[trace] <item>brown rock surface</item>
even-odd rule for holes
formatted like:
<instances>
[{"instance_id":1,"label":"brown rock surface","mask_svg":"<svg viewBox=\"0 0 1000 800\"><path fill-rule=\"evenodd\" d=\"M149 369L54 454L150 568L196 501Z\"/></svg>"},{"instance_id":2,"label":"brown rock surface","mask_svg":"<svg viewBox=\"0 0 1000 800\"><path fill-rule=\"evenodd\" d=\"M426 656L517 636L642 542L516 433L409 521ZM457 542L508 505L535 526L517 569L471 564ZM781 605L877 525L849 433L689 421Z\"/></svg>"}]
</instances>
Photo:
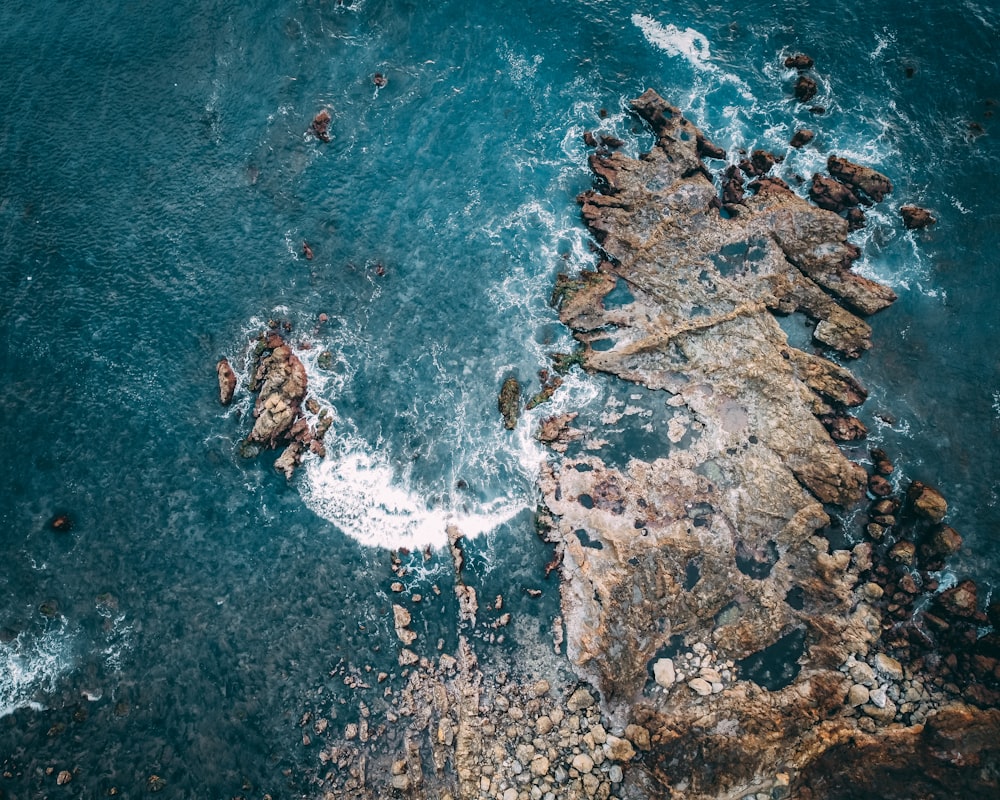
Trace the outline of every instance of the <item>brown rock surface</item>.
<instances>
[{"instance_id":1,"label":"brown rock surface","mask_svg":"<svg viewBox=\"0 0 1000 800\"><path fill-rule=\"evenodd\" d=\"M869 197L876 202L880 202L885 196L893 191L893 185L887 176L872 169L852 162L846 159L835 156L830 156L827 163L827 169L833 177Z\"/></svg>"},{"instance_id":2,"label":"brown rock surface","mask_svg":"<svg viewBox=\"0 0 1000 800\"><path fill-rule=\"evenodd\" d=\"M218 362L216 367L218 376L220 402L224 405L229 405L232 401L237 383L237 378L227 358L223 358Z\"/></svg>"}]
</instances>

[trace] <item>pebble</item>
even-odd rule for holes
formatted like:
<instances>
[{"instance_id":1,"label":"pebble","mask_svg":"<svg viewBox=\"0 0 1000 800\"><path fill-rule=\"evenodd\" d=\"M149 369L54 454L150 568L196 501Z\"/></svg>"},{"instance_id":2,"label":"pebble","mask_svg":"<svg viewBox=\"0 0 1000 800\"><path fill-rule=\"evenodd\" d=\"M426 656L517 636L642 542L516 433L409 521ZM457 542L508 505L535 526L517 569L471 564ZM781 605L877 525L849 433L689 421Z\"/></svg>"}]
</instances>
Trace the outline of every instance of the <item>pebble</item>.
<instances>
[{"instance_id":1,"label":"pebble","mask_svg":"<svg viewBox=\"0 0 1000 800\"><path fill-rule=\"evenodd\" d=\"M899 661L883 653L878 653L875 657L875 667L880 673L893 680L901 680L903 677L903 670Z\"/></svg>"},{"instance_id":2,"label":"pebble","mask_svg":"<svg viewBox=\"0 0 1000 800\"><path fill-rule=\"evenodd\" d=\"M706 680L702 678L694 678L688 682L688 686L699 695L704 696L712 694L712 685Z\"/></svg>"},{"instance_id":3,"label":"pebble","mask_svg":"<svg viewBox=\"0 0 1000 800\"><path fill-rule=\"evenodd\" d=\"M623 779L623 770L619 765L615 764L609 769L608 774L609 780L613 783L621 783Z\"/></svg>"},{"instance_id":4,"label":"pebble","mask_svg":"<svg viewBox=\"0 0 1000 800\"><path fill-rule=\"evenodd\" d=\"M673 685L676 679L676 675L673 660L669 658L661 658L655 662L653 668L654 678L657 684L665 688L668 688Z\"/></svg>"},{"instance_id":5,"label":"pebble","mask_svg":"<svg viewBox=\"0 0 1000 800\"><path fill-rule=\"evenodd\" d=\"M856 708L869 702L870 696L868 688L860 684L853 684L848 693L847 701L849 705Z\"/></svg>"},{"instance_id":6,"label":"pebble","mask_svg":"<svg viewBox=\"0 0 1000 800\"><path fill-rule=\"evenodd\" d=\"M583 775L592 771L594 767L594 762L591 757L583 753L582 753L575 756L572 761L572 766Z\"/></svg>"},{"instance_id":7,"label":"pebble","mask_svg":"<svg viewBox=\"0 0 1000 800\"><path fill-rule=\"evenodd\" d=\"M545 755L537 755L530 763L530 772L537 777L541 777L548 774L550 767L550 761Z\"/></svg>"},{"instance_id":8,"label":"pebble","mask_svg":"<svg viewBox=\"0 0 1000 800\"><path fill-rule=\"evenodd\" d=\"M581 687L571 695L566 704L568 709L572 712L576 712L593 706L595 702L594 697L586 689Z\"/></svg>"}]
</instances>

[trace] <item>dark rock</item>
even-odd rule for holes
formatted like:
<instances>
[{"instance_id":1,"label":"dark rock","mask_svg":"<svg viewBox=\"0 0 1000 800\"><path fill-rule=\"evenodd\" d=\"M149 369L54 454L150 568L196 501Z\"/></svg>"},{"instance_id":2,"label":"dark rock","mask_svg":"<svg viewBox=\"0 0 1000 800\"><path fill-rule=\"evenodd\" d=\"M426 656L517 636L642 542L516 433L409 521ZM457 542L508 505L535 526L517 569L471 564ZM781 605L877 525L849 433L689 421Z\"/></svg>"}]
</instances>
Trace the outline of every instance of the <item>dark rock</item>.
<instances>
[{"instance_id":1,"label":"dark rock","mask_svg":"<svg viewBox=\"0 0 1000 800\"><path fill-rule=\"evenodd\" d=\"M800 54L802 53L789 56L784 60L784 66L787 68L801 70L811 69L814 64L814 60L806 54Z\"/></svg>"},{"instance_id":2,"label":"dark rock","mask_svg":"<svg viewBox=\"0 0 1000 800\"><path fill-rule=\"evenodd\" d=\"M227 358L222 358L217 364L217 373L219 389L219 396L221 404L227 407L232 401L237 383L237 379L234 371Z\"/></svg>"},{"instance_id":3,"label":"dark rock","mask_svg":"<svg viewBox=\"0 0 1000 800\"><path fill-rule=\"evenodd\" d=\"M509 430L515 429L520 413L520 406L521 388L517 379L512 376L506 379L501 388L498 399L498 408L504 420L505 427Z\"/></svg>"},{"instance_id":4,"label":"dark rock","mask_svg":"<svg viewBox=\"0 0 1000 800\"><path fill-rule=\"evenodd\" d=\"M793 136L789 144L794 148L800 148L813 141L815 135L813 131L809 129L799 129Z\"/></svg>"},{"instance_id":5,"label":"dark rock","mask_svg":"<svg viewBox=\"0 0 1000 800\"><path fill-rule=\"evenodd\" d=\"M830 434L833 441L855 441L865 439L868 433L865 425L857 418L847 415L824 415L819 418Z\"/></svg>"},{"instance_id":6,"label":"dark rock","mask_svg":"<svg viewBox=\"0 0 1000 800\"><path fill-rule=\"evenodd\" d=\"M809 191L810 199L821 208L839 213L859 204L860 200L849 187L836 180L817 173L813 177L813 181Z\"/></svg>"},{"instance_id":7,"label":"dark rock","mask_svg":"<svg viewBox=\"0 0 1000 800\"><path fill-rule=\"evenodd\" d=\"M880 515L893 514L899 509L900 504L897 498L884 498L873 503L871 509L875 514Z\"/></svg>"},{"instance_id":8,"label":"dark rock","mask_svg":"<svg viewBox=\"0 0 1000 800\"><path fill-rule=\"evenodd\" d=\"M913 205L905 205L900 208L900 211L905 227L911 230L925 228L938 222L927 209Z\"/></svg>"},{"instance_id":9,"label":"dark rock","mask_svg":"<svg viewBox=\"0 0 1000 800\"><path fill-rule=\"evenodd\" d=\"M386 77L381 73L376 72L373 77L373 84L379 89L383 88L387 85L388 81Z\"/></svg>"},{"instance_id":10,"label":"dark rock","mask_svg":"<svg viewBox=\"0 0 1000 800\"><path fill-rule=\"evenodd\" d=\"M948 614L955 617L970 618L974 616L978 610L977 586L973 580L966 580L943 592L936 597L936 604Z\"/></svg>"},{"instance_id":11,"label":"dark rock","mask_svg":"<svg viewBox=\"0 0 1000 800\"><path fill-rule=\"evenodd\" d=\"M331 120L331 116L328 110L322 109L313 119L311 125L311 132L321 141L327 143L332 140L328 131Z\"/></svg>"},{"instance_id":12,"label":"dark rock","mask_svg":"<svg viewBox=\"0 0 1000 800\"><path fill-rule=\"evenodd\" d=\"M830 156L827 163L827 168L831 175L856 191L862 193L876 202L880 202L885 196L893 191L893 186L889 178L873 169L857 164L836 156Z\"/></svg>"},{"instance_id":13,"label":"dark rock","mask_svg":"<svg viewBox=\"0 0 1000 800\"><path fill-rule=\"evenodd\" d=\"M952 527L945 525L938 525L931 533L928 545L932 552L937 555L945 557L955 554L961 549L963 542L961 535Z\"/></svg>"},{"instance_id":14,"label":"dark rock","mask_svg":"<svg viewBox=\"0 0 1000 800\"><path fill-rule=\"evenodd\" d=\"M883 477L879 475L872 475L868 481L868 488L871 493L878 497L887 497L893 493L893 489L890 483Z\"/></svg>"},{"instance_id":15,"label":"dark rock","mask_svg":"<svg viewBox=\"0 0 1000 800\"><path fill-rule=\"evenodd\" d=\"M817 82L811 77L804 75L800 75L796 82L794 89L794 93L797 100L802 103L808 102L817 94L818 88Z\"/></svg>"},{"instance_id":16,"label":"dark rock","mask_svg":"<svg viewBox=\"0 0 1000 800\"><path fill-rule=\"evenodd\" d=\"M814 105L809 108L809 112L815 115L822 115L826 113L826 107L818 105Z\"/></svg>"},{"instance_id":17,"label":"dark rock","mask_svg":"<svg viewBox=\"0 0 1000 800\"><path fill-rule=\"evenodd\" d=\"M623 139L610 135L601 135L600 140L601 145L610 149L616 149L621 148L625 143Z\"/></svg>"},{"instance_id":18,"label":"dark rock","mask_svg":"<svg viewBox=\"0 0 1000 800\"><path fill-rule=\"evenodd\" d=\"M860 208L854 207L846 210L845 218L848 222L849 231L855 231L863 229L866 225L867 220L865 214Z\"/></svg>"},{"instance_id":19,"label":"dark rock","mask_svg":"<svg viewBox=\"0 0 1000 800\"><path fill-rule=\"evenodd\" d=\"M730 165L725 171L722 184L722 202L724 207L728 207L732 205L742 204L745 196L743 178L740 169L735 165Z\"/></svg>"},{"instance_id":20,"label":"dark rock","mask_svg":"<svg viewBox=\"0 0 1000 800\"><path fill-rule=\"evenodd\" d=\"M906 566L910 566L914 563L916 555L916 546L910 541L903 540L898 542L890 549L889 556L892 559Z\"/></svg>"},{"instance_id":21,"label":"dark rock","mask_svg":"<svg viewBox=\"0 0 1000 800\"><path fill-rule=\"evenodd\" d=\"M598 142L596 138L592 132L586 129L583 134L583 139L586 146L594 148L598 147Z\"/></svg>"}]
</instances>

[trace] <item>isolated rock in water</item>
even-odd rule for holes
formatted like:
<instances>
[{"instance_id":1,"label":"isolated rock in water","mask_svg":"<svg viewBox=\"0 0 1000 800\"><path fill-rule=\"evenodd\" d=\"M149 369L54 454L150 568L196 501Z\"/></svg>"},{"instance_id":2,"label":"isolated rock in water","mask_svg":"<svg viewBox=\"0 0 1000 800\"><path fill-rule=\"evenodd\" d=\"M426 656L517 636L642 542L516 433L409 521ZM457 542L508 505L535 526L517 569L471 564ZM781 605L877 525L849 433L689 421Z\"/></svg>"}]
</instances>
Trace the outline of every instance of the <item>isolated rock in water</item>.
<instances>
[{"instance_id":1,"label":"isolated rock in water","mask_svg":"<svg viewBox=\"0 0 1000 800\"><path fill-rule=\"evenodd\" d=\"M800 148L813 141L815 135L813 131L808 129L799 129L793 136L790 142L790 146L794 148Z\"/></svg>"},{"instance_id":2,"label":"isolated rock in water","mask_svg":"<svg viewBox=\"0 0 1000 800\"><path fill-rule=\"evenodd\" d=\"M499 410L504 420L505 427L510 430L515 429L520 413L520 404L521 390L519 382L513 377L508 377L503 384L498 399Z\"/></svg>"},{"instance_id":3,"label":"isolated rock in water","mask_svg":"<svg viewBox=\"0 0 1000 800\"><path fill-rule=\"evenodd\" d=\"M815 61L809 56L801 53L786 57L784 63L784 67L800 70L812 69Z\"/></svg>"},{"instance_id":4,"label":"isolated rock in water","mask_svg":"<svg viewBox=\"0 0 1000 800\"><path fill-rule=\"evenodd\" d=\"M237 379L235 373L227 359L223 358L217 363L217 370L219 389L220 402L224 405L229 405L232 401L237 383Z\"/></svg>"},{"instance_id":5,"label":"isolated rock in water","mask_svg":"<svg viewBox=\"0 0 1000 800\"><path fill-rule=\"evenodd\" d=\"M818 86L814 79L805 75L800 75L794 87L794 92L796 99L800 102L804 103L809 101L817 94Z\"/></svg>"},{"instance_id":6,"label":"isolated rock in water","mask_svg":"<svg viewBox=\"0 0 1000 800\"><path fill-rule=\"evenodd\" d=\"M893 191L893 186L889 178L873 169L857 164L836 156L830 156L827 163L827 169L832 176L843 183L871 198L874 202L880 202L885 196Z\"/></svg>"},{"instance_id":7,"label":"isolated rock in water","mask_svg":"<svg viewBox=\"0 0 1000 800\"><path fill-rule=\"evenodd\" d=\"M331 115L326 108L317 113L312 122L310 128L313 134L321 141L327 143L332 140L328 131L331 120Z\"/></svg>"},{"instance_id":8,"label":"isolated rock in water","mask_svg":"<svg viewBox=\"0 0 1000 800\"><path fill-rule=\"evenodd\" d=\"M905 205L900 208L900 212L903 219L904 225L907 229L921 229L937 223L937 221L927 209L913 205Z\"/></svg>"},{"instance_id":9,"label":"isolated rock in water","mask_svg":"<svg viewBox=\"0 0 1000 800\"><path fill-rule=\"evenodd\" d=\"M306 394L307 378L304 366L291 349L278 334L269 333L263 343L264 348L254 375L251 389L259 392L254 409L255 424L248 438L248 442L255 442L274 448L285 435L299 415L301 406Z\"/></svg>"}]
</instances>

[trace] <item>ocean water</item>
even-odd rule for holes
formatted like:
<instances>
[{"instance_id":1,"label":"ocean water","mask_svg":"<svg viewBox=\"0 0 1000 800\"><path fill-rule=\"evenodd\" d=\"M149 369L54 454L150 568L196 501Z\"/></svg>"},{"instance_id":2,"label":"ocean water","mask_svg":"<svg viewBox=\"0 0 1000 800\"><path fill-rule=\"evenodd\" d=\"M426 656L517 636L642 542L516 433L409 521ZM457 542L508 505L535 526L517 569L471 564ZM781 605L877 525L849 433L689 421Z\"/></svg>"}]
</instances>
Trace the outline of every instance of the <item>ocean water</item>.
<instances>
[{"instance_id":1,"label":"ocean water","mask_svg":"<svg viewBox=\"0 0 1000 800\"><path fill-rule=\"evenodd\" d=\"M6 3L0 7L0 317L2 325L0 509L0 792L30 798L55 789L55 772L78 769L73 785L82 797L144 792L150 774L162 775L172 796L308 796L307 766L316 762L297 725L302 708L323 703L348 722L364 692L344 686L342 673L394 668L390 552L405 546L406 591L426 598L413 611L423 655L453 648L458 637L444 529L451 522L469 536L468 580L487 598L501 592L522 624L499 645L480 630L468 630L483 656L542 640L557 603L555 582L543 579L549 553L533 534L534 475L545 454L531 439L531 421L559 409L666 414L656 399L614 381L575 375L512 433L502 428L495 399L504 377L516 375L532 395L550 352L573 344L546 303L557 273L594 265L574 197L590 185L582 131L614 133L632 155L650 147L651 137L627 111L627 100L654 86L724 147L785 151L799 126L817 131L813 146L788 153L780 174L809 177L834 152L883 170L897 186L855 237L865 252L859 270L894 287L901 299L873 320L875 348L850 366L872 392L860 415L898 466L897 481L918 478L941 488L967 546L950 566L992 588L1000 561L1000 207L997 203L1000 21L996 2L917 5L890 0L807 7L800 3L588 2L224 2L124 3ZM214 363L223 355L244 366L248 341L270 318L290 322L315 394L335 413L327 461L307 461L290 483L272 471L269 454L245 462L237 450L248 429L245 393L227 410L216 401ZM815 57L822 116L794 102L783 57L799 50ZM906 201L928 206L940 220L929 232L905 232L896 211ZM308 135L310 120L324 107L332 114L329 144ZM48 522L64 512L73 530L56 534ZM653 457L657 443L630 442Z\"/></svg>"}]
</instances>

